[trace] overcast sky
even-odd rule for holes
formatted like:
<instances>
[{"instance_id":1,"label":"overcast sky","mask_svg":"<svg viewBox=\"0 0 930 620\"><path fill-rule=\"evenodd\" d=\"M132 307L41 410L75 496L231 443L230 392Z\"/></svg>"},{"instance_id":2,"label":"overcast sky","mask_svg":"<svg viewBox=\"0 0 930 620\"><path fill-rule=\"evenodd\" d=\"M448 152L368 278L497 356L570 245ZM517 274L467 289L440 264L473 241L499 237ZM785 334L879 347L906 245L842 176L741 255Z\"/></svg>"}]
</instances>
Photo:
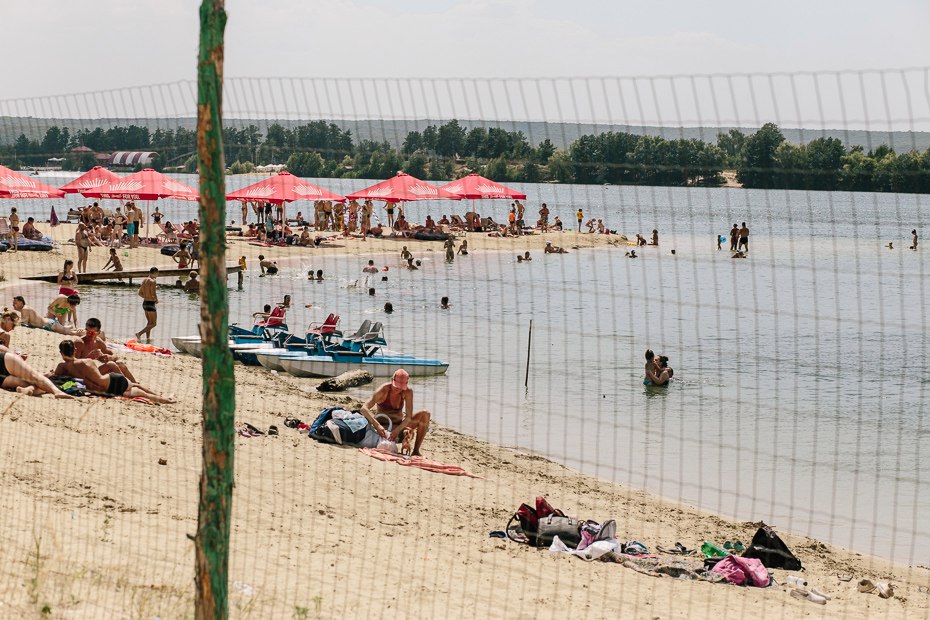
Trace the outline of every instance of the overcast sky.
<instances>
[{"instance_id":1,"label":"overcast sky","mask_svg":"<svg viewBox=\"0 0 930 620\"><path fill-rule=\"evenodd\" d=\"M930 67L930 3L926 0L740 1L482 0L328 0L322 3L303 0L227 0L226 77L337 78L329 81L227 81L226 112L237 115L286 116L515 118L537 120L592 120L639 124L745 124L774 119L786 125L871 126L928 129L930 92L924 71L807 76L797 72ZM84 0L23 2L2 0L5 27L0 38L2 57L21 61L7 68L0 98L0 114L104 115L192 114L189 84L155 92L141 86L195 80L199 4L193 0L122 1ZM127 88L105 104L101 98L55 99L49 96ZM559 83L550 77L640 77ZM544 78L540 80L484 82L481 78ZM464 81L422 81L409 78L478 78ZM388 81L338 81L347 78L396 78ZM721 76L654 80L658 76ZM769 72L796 74L769 79Z\"/></svg>"}]
</instances>

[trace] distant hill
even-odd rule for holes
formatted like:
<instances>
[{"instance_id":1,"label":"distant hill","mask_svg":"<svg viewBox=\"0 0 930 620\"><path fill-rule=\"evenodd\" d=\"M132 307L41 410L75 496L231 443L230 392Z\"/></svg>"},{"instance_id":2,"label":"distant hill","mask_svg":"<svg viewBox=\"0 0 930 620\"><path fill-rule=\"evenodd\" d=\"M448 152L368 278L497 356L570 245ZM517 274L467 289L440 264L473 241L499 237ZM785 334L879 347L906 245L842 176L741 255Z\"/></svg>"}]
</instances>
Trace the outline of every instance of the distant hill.
<instances>
[{"instance_id":1,"label":"distant hill","mask_svg":"<svg viewBox=\"0 0 930 620\"><path fill-rule=\"evenodd\" d=\"M671 127L515 121L459 120L460 124L469 129L475 127L498 128L510 131L522 131L531 144L535 145L548 137L557 148L565 148L582 135L598 134L610 131L662 137L669 139L697 139L713 143L718 133L730 131L731 127ZM197 121L191 117L130 119L126 118L79 119L62 119L0 116L0 144L10 144L22 133L30 139L41 140L50 126L67 127L72 131L79 129L110 128L115 126L144 125L151 130L183 127L193 130ZM896 131L892 132L836 129L804 129L780 127L789 143L806 143L821 137L835 137L848 146L862 146L867 150L886 143L899 153L913 150L924 151L930 148L930 132ZM386 141L396 148L400 147L409 132L422 130L430 125L442 125L451 119L382 120L378 119L353 120L327 119L344 130L351 131L356 140ZM228 118L224 121L227 126L240 128L255 124L263 133L273 122L289 128L319 119L288 120ZM743 127L737 129L746 134L754 133L757 128Z\"/></svg>"}]
</instances>

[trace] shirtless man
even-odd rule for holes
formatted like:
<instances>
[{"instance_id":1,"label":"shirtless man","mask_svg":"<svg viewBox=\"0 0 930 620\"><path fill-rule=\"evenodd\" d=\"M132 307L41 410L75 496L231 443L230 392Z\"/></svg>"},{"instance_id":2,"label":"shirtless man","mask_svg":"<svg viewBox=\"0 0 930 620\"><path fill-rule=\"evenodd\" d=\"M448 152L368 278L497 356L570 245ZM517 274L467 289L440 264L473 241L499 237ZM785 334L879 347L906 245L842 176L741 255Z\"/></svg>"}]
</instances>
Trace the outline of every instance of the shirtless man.
<instances>
[{"instance_id":1,"label":"shirtless man","mask_svg":"<svg viewBox=\"0 0 930 620\"><path fill-rule=\"evenodd\" d=\"M556 253L560 254L565 253L569 253L565 249L559 246L553 246L551 242L546 242L546 245L544 249L544 253Z\"/></svg>"},{"instance_id":2,"label":"shirtless man","mask_svg":"<svg viewBox=\"0 0 930 620\"><path fill-rule=\"evenodd\" d=\"M909 248L912 250L917 250L918 246L918 235L916 231L916 229L912 230L912 246Z\"/></svg>"},{"instance_id":3,"label":"shirtless man","mask_svg":"<svg viewBox=\"0 0 930 620\"><path fill-rule=\"evenodd\" d=\"M121 373L132 382L137 381L124 363L119 361L116 354L108 348L105 341L101 337L102 325L99 319L92 317L85 322L85 332L82 338L73 340L74 350L74 357L78 359L87 359L94 360L102 364L99 369L101 373L114 372Z\"/></svg>"},{"instance_id":4,"label":"shirtless man","mask_svg":"<svg viewBox=\"0 0 930 620\"><path fill-rule=\"evenodd\" d=\"M402 250L401 255L402 260L408 261L412 259L413 257L411 253L408 249L407 246L403 246Z\"/></svg>"},{"instance_id":5,"label":"shirtless man","mask_svg":"<svg viewBox=\"0 0 930 620\"><path fill-rule=\"evenodd\" d=\"M60 354L63 360L52 373L58 376L69 376L82 379L87 387L93 391L105 393L114 396L122 396L128 398L144 398L159 404L168 404L176 402L173 398L161 396L135 382L132 382L120 373L110 372L104 375L93 360L85 359L78 359L74 357L75 349L74 342L66 340L59 344Z\"/></svg>"},{"instance_id":6,"label":"shirtless man","mask_svg":"<svg viewBox=\"0 0 930 620\"><path fill-rule=\"evenodd\" d=\"M745 222L742 222L742 226L739 230L739 242L737 246L737 250L741 250L744 252L749 252L749 230Z\"/></svg>"},{"instance_id":7,"label":"shirtless man","mask_svg":"<svg viewBox=\"0 0 930 620\"><path fill-rule=\"evenodd\" d=\"M143 308L147 323L145 327L135 334L137 340L141 339L143 334L149 339L151 339L151 331L157 324L157 305L158 301L156 289L158 270L155 266L150 269L149 276L144 279L138 291L138 295L143 298Z\"/></svg>"},{"instance_id":8,"label":"shirtless man","mask_svg":"<svg viewBox=\"0 0 930 620\"><path fill-rule=\"evenodd\" d=\"M391 381L380 386L371 397L361 408L361 412L379 435L395 442L405 429L410 428L416 430L416 438L412 453L413 456L420 456L420 448L429 426L431 415L429 411L423 410L413 413L413 391L408 385L409 375L404 369L398 369L394 374ZM384 414L391 420L392 430L390 435L374 416Z\"/></svg>"},{"instance_id":9,"label":"shirtless man","mask_svg":"<svg viewBox=\"0 0 930 620\"><path fill-rule=\"evenodd\" d=\"M133 202L126 202L126 217L127 223L126 230L129 237L129 248L137 248L139 244L138 230L139 232L139 212Z\"/></svg>"},{"instance_id":10,"label":"shirtless man","mask_svg":"<svg viewBox=\"0 0 930 620\"><path fill-rule=\"evenodd\" d=\"M120 259L115 248L110 248L109 253L109 258L107 262L101 270L106 271L111 267L116 272L123 271L123 267Z\"/></svg>"},{"instance_id":11,"label":"shirtless man","mask_svg":"<svg viewBox=\"0 0 930 620\"><path fill-rule=\"evenodd\" d=\"M14 296L12 305L14 309L20 313L22 323L29 327L43 329L57 333L72 336L81 334L79 330L70 328L63 325L55 319L40 317L37 311L26 304L23 296Z\"/></svg>"},{"instance_id":12,"label":"shirtless man","mask_svg":"<svg viewBox=\"0 0 930 620\"><path fill-rule=\"evenodd\" d=\"M447 262L453 262L455 257L455 246L453 238L450 235L444 243L446 259Z\"/></svg>"}]
</instances>

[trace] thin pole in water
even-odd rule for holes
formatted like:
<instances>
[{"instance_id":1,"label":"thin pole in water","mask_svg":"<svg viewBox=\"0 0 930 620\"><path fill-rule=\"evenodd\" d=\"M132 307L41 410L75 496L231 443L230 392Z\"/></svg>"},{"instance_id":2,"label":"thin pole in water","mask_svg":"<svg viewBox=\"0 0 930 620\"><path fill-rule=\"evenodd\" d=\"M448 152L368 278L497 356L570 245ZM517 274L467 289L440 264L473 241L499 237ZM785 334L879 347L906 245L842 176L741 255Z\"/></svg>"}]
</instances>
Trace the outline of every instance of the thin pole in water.
<instances>
[{"instance_id":1,"label":"thin pole in water","mask_svg":"<svg viewBox=\"0 0 930 620\"><path fill-rule=\"evenodd\" d=\"M530 355L532 339L533 320L531 318L529 325L528 339L527 356L527 361L525 379L525 388L529 387L528 386L528 381L530 362Z\"/></svg>"}]
</instances>

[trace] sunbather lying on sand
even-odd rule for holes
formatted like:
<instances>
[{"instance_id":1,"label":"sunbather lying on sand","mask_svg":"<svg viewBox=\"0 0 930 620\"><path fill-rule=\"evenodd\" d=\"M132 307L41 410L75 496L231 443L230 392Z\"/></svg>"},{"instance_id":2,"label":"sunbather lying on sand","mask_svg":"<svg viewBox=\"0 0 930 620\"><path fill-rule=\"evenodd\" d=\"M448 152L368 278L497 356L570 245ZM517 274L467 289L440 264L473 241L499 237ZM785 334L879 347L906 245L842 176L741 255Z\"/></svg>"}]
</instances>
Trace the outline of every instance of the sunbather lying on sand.
<instances>
[{"instance_id":1,"label":"sunbather lying on sand","mask_svg":"<svg viewBox=\"0 0 930 620\"><path fill-rule=\"evenodd\" d=\"M55 319L51 319L39 316L38 312L33 308L27 305L22 295L13 297L13 308L19 312L21 316L21 322L27 327L43 329L57 333L72 336L81 334L79 330L64 326Z\"/></svg>"},{"instance_id":2,"label":"sunbather lying on sand","mask_svg":"<svg viewBox=\"0 0 930 620\"><path fill-rule=\"evenodd\" d=\"M169 404L175 402L174 398L160 396L149 389L128 380L123 374L112 372L103 376L94 361L74 358L75 347L72 341L66 340L59 343L59 349L63 362L58 364L53 374L60 376L69 376L82 379L90 390L116 396L121 396L129 398L144 398L159 404Z\"/></svg>"}]
</instances>

